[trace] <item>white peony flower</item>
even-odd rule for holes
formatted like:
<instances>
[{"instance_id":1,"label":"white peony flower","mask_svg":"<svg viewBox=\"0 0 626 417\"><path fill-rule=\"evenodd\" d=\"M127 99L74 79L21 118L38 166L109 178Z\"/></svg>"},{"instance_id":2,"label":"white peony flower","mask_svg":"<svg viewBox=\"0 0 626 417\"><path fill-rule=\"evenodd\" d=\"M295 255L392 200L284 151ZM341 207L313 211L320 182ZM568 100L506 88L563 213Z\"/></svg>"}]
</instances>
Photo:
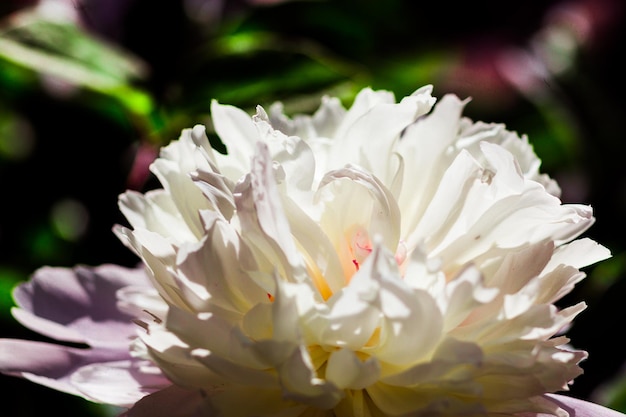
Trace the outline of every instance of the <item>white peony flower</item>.
<instances>
[{"instance_id":1,"label":"white peony flower","mask_svg":"<svg viewBox=\"0 0 626 417\"><path fill-rule=\"evenodd\" d=\"M325 98L315 115L287 117L277 103L266 112L261 106L252 118L241 109L212 102L213 126L229 152L225 155L212 150L202 125L183 131L179 139L164 147L151 168L164 187L144 194L128 191L120 197L120 207L132 228L116 227L116 234L141 257L165 305L154 309L155 321L146 324L134 346L135 355L154 361L176 386L201 394L198 407L208 415L229 417L270 416L507 416L533 412L566 417L567 413L549 393L563 391L581 371L579 363L587 353L569 348L568 339L560 334L585 307L583 303L560 309L554 304L585 276L579 269L609 257L608 249L586 238L576 239L595 222L590 206L560 203L557 183L539 172L540 162L527 140L499 124L475 123L461 116L466 102L447 94L436 105L429 85L396 103L393 93L363 89L348 110L335 98ZM140 305L155 305L154 297L134 295Z\"/></svg>"}]
</instances>

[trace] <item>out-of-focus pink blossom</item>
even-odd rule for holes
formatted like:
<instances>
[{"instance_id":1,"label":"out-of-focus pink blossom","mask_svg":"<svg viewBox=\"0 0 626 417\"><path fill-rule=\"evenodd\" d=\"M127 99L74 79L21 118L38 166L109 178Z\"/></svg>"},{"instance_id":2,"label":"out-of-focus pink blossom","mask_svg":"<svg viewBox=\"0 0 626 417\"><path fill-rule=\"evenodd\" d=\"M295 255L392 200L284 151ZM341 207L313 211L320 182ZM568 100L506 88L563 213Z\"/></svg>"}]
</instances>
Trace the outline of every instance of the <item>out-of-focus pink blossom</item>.
<instances>
[{"instance_id":1,"label":"out-of-focus pink blossom","mask_svg":"<svg viewBox=\"0 0 626 417\"><path fill-rule=\"evenodd\" d=\"M133 320L143 314L128 303L136 291L149 292L151 287L143 269L130 269L114 265L104 265L94 268L79 266L72 269L47 267L39 269L29 281L17 287L13 295L18 306L12 310L14 317L24 326L60 343L11 339L0 339L0 372L21 377L57 390L80 396L93 401L122 406L130 406L147 394L165 388L171 384L154 365L133 355L131 345L139 327Z\"/></svg>"}]
</instances>

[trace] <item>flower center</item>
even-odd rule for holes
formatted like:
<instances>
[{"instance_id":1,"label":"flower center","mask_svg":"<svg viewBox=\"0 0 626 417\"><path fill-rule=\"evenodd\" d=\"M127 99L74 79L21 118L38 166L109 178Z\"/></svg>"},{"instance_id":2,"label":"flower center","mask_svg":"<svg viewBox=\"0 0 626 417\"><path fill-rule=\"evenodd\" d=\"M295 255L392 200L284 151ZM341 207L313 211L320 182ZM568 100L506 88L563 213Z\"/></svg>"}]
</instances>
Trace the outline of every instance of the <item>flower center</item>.
<instances>
[{"instance_id":1,"label":"flower center","mask_svg":"<svg viewBox=\"0 0 626 417\"><path fill-rule=\"evenodd\" d=\"M360 266L371 252L372 250L372 246L370 238L368 233L363 227L359 227L353 232L350 244L350 250L352 257L352 262L355 266L356 270L358 271Z\"/></svg>"},{"instance_id":2,"label":"flower center","mask_svg":"<svg viewBox=\"0 0 626 417\"><path fill-rule=\"evenodd\" d=\"M362 264L372 251L372 242L368 232L363 227L359 226L352 230L352 236L349 240L350 242L350 253L352 257L352 262L357 272L360 268L361 263ZM408 250L406 244L402 239L398 243L394 256L398 266L402 265L407 257Z\"/></svg>"}]
</instances>

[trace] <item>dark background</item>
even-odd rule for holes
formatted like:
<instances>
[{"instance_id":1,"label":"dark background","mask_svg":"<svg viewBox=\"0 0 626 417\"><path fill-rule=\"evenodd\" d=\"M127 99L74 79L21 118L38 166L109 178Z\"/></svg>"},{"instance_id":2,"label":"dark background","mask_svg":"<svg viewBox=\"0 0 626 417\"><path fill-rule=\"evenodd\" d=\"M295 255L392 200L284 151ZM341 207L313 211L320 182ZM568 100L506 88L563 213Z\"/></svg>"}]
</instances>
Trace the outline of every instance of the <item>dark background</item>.
<instances>
[{"instance_id":1,"label":"dark background","mask_svg":"<svg viewBox=\"0 0 626 417\"><path fill-rule=\"evenodd\" d=\"M565 306L584 299L588 305L569 333L573 345L591 353L583 365L585 372L572 387L572 394L626 410L620 393L608 396L599 387L620 387L620 370L625 358L620 336L625 313L621 303L626 294L623 215L626 207L624 72L624 4L618 0L431 2L354 0L278 2L266 5L243 1L220 1L79 0L66 2L74 6L81 32L113 44L143 60L148 72L124 83L131 91L149 98L150 106L142 107L130 102L131 93L93 91L89 84L73 86L71 80L51 81L44 67L18 65L0 55L0 192L0 337L41 338L18 326L10 316L10 288L42 265L71 266L78 264L96 265L110 262L130 266L138 261L112 234L112 225L125 222L117 208L117 196L127 188L146 190L154 183L136 154L151 156L157 147L177 137L181 128L206 122L211 98L248 109L284 99L288 109L313 111L322 93L339 93L348 104L355 91L366 85L394 91L399 99L424 84L434 84L434 94L439 97L449 92L472 99L465 114L477 120L506 123L509 129L528 134L544 164L542 168L561 183L564 202L592 204L598 221L586 235L612 249L613 259L587 269L589 276L562 302ZM577 34L569 64L540 78L539 85L513 86L497 65L499 57L511 50L532 51L549 43L541 34L562 26ZM60 415L112 415L114 411L16 378L1 376L2 391L1 416L36 416L51 410ZM13 36L11 18L27 11L38 2L12 0L0 2L0 13L5 29L0 36ZM63 232L54 216L66 222L71 232ZM34 48L45 48L29 38L24 42ZM65 45L59 43L53 53L63 55ZM553 50L545 58L559 58Z\"/></svg>"}]
</instances>

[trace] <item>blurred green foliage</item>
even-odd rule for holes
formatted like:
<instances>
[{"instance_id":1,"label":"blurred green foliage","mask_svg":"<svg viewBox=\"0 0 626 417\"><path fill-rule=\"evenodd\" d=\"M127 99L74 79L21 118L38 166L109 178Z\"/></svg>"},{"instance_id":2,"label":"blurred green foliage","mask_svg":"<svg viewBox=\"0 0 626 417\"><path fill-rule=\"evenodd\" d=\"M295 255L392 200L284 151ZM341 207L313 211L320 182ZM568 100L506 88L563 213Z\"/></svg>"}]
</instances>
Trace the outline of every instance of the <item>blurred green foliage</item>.
<instances>
[{"instance_id":1,"label":"blurred green foliage","mask_svg":"<svg viewBox=\"0 0 626 417\"><path fill-rule=\"evenodd\" d=\"M586 300L590 307L570 332L575 345L591 352L585 371L573 387L572 393L589 399L600 384L618 378L604 401L624 411L625 384L616 373L625 358L618 344L606 341L623 315L619 299L624 296L625 240L619 228L626 203L626 173L623 167L623 75L617 60L623 40L623 8L618 0L558 2L588 19L587 39L571 22L558 20L556 1L505 2L489 1L465 3L357 0L313 0L287 1L265 6L249 1L206 1L93 0L58 2L70 7L58 15L41 6L55 1L12 1L0 5L0 184L3 198L0 207L0 320L5 337L38 337L17 326L10 317L11 288L40 266L112 263L131 265L138 261L114 238L110 228L123 220L117 209L117 195L128 188L147 190L153 185L145 159L185 128L201 122L210 127L209 103L213 99L249 110L280 100L288 113L315 111L323 94L338 96L348 105L362 87L389 89L399 98L426 84L433 84L436 97L449 93L472 98L465 114L477 120L506 123L509 128L527 134L543 162L543 169L558 180L563 189L563 201L593 204L599 223L587 234L612 249L615 258L589 270L590 276L563 303ZM527 88L510 82L496 63L509 50L535 51L541 46L547 63L558 62L562 66L535 79L540 83ZM19 407L31 391L40 397L56 398L44 388L11 380L16 406L8 411L14 417L39 414L33 405ZM83 407L81 415L113 415L114 409ZM68 399L66 415L76 411L84 403ZM192 5L206 5L213 13L202 13Z\"/></svg>"}]
</instances>

